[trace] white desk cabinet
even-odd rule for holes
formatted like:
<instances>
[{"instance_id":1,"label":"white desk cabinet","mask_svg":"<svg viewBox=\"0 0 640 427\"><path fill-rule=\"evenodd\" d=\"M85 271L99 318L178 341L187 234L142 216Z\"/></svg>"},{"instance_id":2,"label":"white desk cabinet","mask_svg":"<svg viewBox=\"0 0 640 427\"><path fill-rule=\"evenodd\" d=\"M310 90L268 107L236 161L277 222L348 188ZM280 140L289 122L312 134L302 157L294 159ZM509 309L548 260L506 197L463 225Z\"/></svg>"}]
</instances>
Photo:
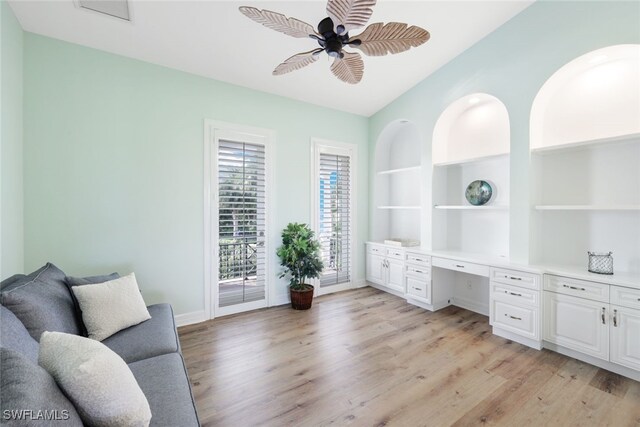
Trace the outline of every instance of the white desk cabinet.
<instances>
[{"instance_id":1,"label":"white desk cabinet","mask_svg":"<svg viewBox=\"0 0 640 427\"><path fill-rule=\"evenodd\" d=\"M545 292L545 340L582 353L604 360L609 360L609 343L608 304L576 297L549 292Z\"/></svg>"},{"instance_id":2,"label":"white desk cabinet","mask_svg":"<svg viewBox=\"0 0 640 427\"><path fill-rule=\"evenodd\" d=\"M404 249L390 248L383 245L366 244L366 280L392 291L396 294L403 296L405 292L404 275Z\"/></svg>"},{"instance_id":3,"label":"white desk cabinet","mask_svg":"<svg viewBox=\"0 0 640 427\"><path fill-rule=\"evenodd\" d=\"M613 324L611 328L610 357L611 362L619 364L636 370L640 370L640 310L637 310L619 306L611 306L613 314Z\"/></svg>"}]
</instances>

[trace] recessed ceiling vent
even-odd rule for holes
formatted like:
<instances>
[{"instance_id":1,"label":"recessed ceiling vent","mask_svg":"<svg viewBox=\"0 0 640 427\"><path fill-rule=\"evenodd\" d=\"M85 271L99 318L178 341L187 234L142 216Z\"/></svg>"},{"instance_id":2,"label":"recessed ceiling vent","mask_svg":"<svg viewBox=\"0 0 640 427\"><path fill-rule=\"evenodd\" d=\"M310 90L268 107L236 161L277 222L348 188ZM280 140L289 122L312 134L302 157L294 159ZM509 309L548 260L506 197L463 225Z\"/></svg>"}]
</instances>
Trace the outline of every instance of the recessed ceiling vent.
<instances>
[{"instance_id":1,"label":"recessed ceiling vent","mask_svg":"<svg viewBox=\"0 0 640 427\"><path fill-rule=\"evenodd\" d=\"M77 0L77 3L80 8L86 9L128 21L131 21L129 6L127 0Z\"/></svg>"}]
</instances>

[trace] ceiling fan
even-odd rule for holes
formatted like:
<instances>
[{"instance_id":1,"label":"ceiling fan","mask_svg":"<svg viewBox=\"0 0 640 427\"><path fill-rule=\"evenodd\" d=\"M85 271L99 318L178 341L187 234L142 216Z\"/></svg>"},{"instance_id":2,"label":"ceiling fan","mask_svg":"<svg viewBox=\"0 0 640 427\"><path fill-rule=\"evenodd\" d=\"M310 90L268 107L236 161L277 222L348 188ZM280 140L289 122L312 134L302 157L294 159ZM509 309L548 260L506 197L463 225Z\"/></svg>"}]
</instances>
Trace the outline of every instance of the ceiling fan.
<instances>
[{"instance_id":1,"label":"ceiling fan","mask_svg":"<svg viewBox=\"0 0 640 427\"><path fill-rule=\"evenodd\" d=\"M310 38L316 40L320 47L310 51L296 54L284 61L274 69L273 75L282 75L305 67L316 61L324 50L334 60L331 66L332 73L339 79L347 83L355 84L361 81L364 71L364 63L359 53L346 51L345 47L357 48L368 56L383 56L389 53L396 54L425 43L430 37L429 32L419 27L397 22L371 24L358 35L350 36L349 31L360 28L366 25L373 11L372 7L376 5L376 0L328 0L326 11L328 16L318 23L317 31L309 24L294 18L289 18L282 14L247 6L239 7L240 12L251 19L269 28L297 38Z\"/></svg>"}]
</instances>

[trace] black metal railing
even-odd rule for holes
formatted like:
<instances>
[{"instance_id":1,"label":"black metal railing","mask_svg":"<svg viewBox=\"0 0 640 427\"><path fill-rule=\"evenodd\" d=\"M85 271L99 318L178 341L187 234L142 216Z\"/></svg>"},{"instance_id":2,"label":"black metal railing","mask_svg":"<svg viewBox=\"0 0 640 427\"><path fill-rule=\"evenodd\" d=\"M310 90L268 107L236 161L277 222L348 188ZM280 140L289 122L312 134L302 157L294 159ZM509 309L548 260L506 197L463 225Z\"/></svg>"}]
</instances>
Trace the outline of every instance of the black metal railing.
<instances>
[{"instance_id":1,"label":"black metal railing","mask_svg":"<svg viewBox=\"0 0 640 427\"><path fill-rule=\"evenodd\" d=\"M221 241L219 245L219 281L232 280L240 280L255 279L257 274L258 254L257 248L259 244L254 241L248 242L233 240L235 241Z\"/></svg>"}]
</instances>

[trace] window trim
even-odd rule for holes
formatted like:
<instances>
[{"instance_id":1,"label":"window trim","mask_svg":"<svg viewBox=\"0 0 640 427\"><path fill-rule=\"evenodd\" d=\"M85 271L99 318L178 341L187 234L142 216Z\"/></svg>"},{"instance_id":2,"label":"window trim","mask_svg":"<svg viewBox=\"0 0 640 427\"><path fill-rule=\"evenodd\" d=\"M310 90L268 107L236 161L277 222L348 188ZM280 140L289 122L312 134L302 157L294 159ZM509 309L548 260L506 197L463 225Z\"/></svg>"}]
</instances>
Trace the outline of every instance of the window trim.
<instances>
[{"instance_id":1,"label":"window trim","mask_svg":"<svg viewBox=\"0 0 640 427\"><path fill-rule=\"evenodd\" d=\"M319 284L319 280L315 279L312 281L315 288L315 295L318 296L326 294L356 288L355 276L357 261L356 243L358 234L357 225L357 171L358 167L357 150L357 145L349 143L335 141L312 137L311 142L310 158L311 170L310 190L311 200L310 224L317 237L319 226L320 190L318 184L320 170L319 165L321 153L326 153L346 156L350 156L350 171L349 175L351 191L349 196L350 210L349 214L350 228L350 260L349 273L350 281L342 284L321 288Z\"/></svg>"}]
</instances>

